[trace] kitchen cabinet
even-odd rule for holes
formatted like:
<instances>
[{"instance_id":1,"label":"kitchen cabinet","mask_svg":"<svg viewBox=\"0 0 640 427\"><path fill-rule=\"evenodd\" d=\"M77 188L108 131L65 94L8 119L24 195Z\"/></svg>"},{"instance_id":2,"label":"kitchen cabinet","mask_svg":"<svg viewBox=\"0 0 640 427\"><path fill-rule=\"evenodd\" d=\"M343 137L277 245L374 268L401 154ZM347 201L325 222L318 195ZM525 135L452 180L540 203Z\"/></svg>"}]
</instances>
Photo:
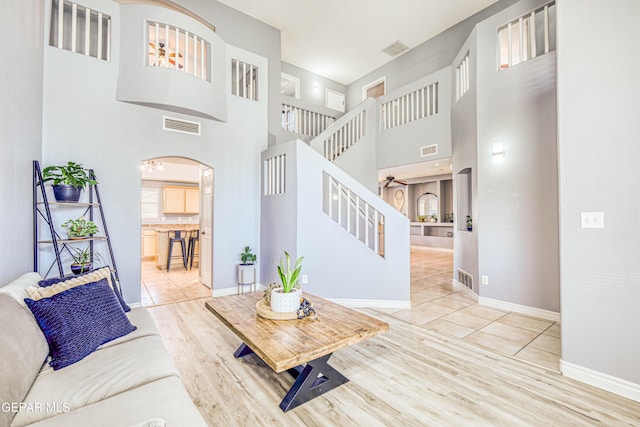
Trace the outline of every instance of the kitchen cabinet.
<instances>
[{"instance_id":1,"label":"kitchen cabinet","mask_svg":"<svg viewBox=\"0 0 640 427\"><path fill-rule=\"evenodd\" d=\"M141 246L142 248L142 258L155 257L157 252L156 243L156 230L143 230L142 235L142 242Z\"/></svg>"},{"instance_id":2,"label":"kitchen cabinet","mask_svg":"<svg viewBox=\"0 0 640 427\"><path fill-rule=\"evenodd\" d=\"M199 189L195 187L171 186L163 186L163 212L166 214L199 214Z\"/></svg>"}]
</instances>

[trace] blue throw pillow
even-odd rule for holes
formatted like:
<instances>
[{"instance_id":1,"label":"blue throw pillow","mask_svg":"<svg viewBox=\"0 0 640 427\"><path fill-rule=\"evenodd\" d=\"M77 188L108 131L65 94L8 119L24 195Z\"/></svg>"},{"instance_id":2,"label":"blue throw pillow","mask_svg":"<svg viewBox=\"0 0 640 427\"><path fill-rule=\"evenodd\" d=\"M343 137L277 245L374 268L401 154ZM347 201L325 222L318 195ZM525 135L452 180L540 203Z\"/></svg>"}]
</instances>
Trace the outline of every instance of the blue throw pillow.
<instances>
[{"instance_id":1,"label":"blue throw pillow","mask_svg":"<svg viewBox=\"0 0 640 427\"><path fill-rule=\"evenodd\" d=\"M26 298L25 301L35 317L46 338L49 345L51 360L49 364L56 370L77 362L83 359L103 344L132 332L137 328L131 324L106 279L72 288L48 298L37 300Z\"/></svg>"},{"instance_id":2,"label":"blue throw pillow","mask_svg":"<svg viewBox=\"0 0 640 427\"><path fill-rule=\"evenodd\" d=\"M90 274L97 270L104 268L109 268L105 266L106 267L101 267L79 274L74 276L45 279L38 282L39 287L46 287L74 278L79 278L86 275ZM111 282L113 285L113 290L124 311L127 312L131 311L131 308L125 302L118 285L112 270L110 269L111 278Z\"/></svg>"}]
</instances>

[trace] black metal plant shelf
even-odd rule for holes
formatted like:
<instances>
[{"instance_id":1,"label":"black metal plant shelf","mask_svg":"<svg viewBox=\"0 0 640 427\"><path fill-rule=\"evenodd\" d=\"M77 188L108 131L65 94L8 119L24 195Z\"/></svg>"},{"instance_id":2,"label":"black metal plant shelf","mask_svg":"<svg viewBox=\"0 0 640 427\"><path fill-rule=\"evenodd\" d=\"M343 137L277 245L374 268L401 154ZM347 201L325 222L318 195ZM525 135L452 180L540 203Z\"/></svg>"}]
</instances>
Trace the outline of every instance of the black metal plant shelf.
<instances>
[{"instance_id":1,"label":"black metal plant shelf","mask_svg":"<svg viewBox=\"0 0 640 427\"><path fill-rule=\"evenodd\" d=\"M49 201L46 191L39 162L34 159L33 164L33 272L40 272L39 245L51 245L56 257L42 277L47 278L56 265L60 278L65 276L61 254L65 253L72 254L68 246L77 243L88 242L92 263L94 259L94 241L106 241L109 255L110 266L119 285L119 278L109 234L99 191L98 184L88 185L87 190L90 202L81 202L73 203L65 202ZM64 239L56 232L51 211L52 207L57 208L84 208L82 216L89 214L89 220L94 221L94 210L98 211L104 236L92 236L82 239ZM50 238L39 239L39 230L41 226L44 234L48 230ZM94 171L90 169L89 174L90 178L97 181Z\"/></svg>"}]
</instances>

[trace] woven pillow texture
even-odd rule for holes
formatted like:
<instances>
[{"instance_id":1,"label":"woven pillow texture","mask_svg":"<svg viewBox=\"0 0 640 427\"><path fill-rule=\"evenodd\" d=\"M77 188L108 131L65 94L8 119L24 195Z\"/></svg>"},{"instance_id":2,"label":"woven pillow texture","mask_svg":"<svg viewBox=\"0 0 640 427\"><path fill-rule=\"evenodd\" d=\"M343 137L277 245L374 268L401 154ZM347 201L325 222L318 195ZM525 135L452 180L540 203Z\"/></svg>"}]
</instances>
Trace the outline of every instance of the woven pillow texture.
<instances>
[{"instance_id":1,"label":"woven pillow texture","mask_svg":"<svg viewBox=\"0 0 640 427\"><path fill-rule=\"evenodd\" d=\"M39 300L25 299L26 303L32 312L44 334L49 345L51 360L49 364L56 370L77 362L89 355L102 344L133 332L137 328L131 324L106 279L106 278L81 286L77 286L47 298L43 298Z\"/></svg>"},{"instance_id":2,"label":"woven pillow texture","mask_svg":"<svg viewBox=\"0 0 640 427\"><path fill-rule=\"evenodd\" d=\"M128 312L132 309L127 305L122 296L116 281L109 267L102 267L89 272L74 276L70 278L54 278L42 280L38 282L39 287L32 286L27 288L26 291L30 298L36 300L46 297L50 297L73 287L80 286L106 278L109 284L115 293L124 311Z\"/></svg>"}]
</instances>

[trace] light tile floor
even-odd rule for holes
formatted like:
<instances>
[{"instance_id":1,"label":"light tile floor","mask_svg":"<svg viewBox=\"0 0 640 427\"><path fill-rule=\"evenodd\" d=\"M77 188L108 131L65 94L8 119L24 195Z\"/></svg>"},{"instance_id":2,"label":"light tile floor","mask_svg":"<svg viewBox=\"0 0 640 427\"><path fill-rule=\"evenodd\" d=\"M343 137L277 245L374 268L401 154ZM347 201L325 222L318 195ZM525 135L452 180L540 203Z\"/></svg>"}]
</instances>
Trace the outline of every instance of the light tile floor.
<instances>
[{"instance_id":1,"label":"light tile floor","mask_svg":"<svg viewBox=\"0 0 640 427\"><path fill-rule=\"evenodd\" d=\"M482 347L497 352L509 355L550 369L559 370L560 348L560 323L486 307L477 303L467 293L452 289L453 253L424 249L411 249L411 309L373 309L397 318ZM169 272L157 269L153 261L142 261L142 288L141 302L143 306L162 305L210 296L211 290L200 283L197 269L188 271L178 265Z\"/></svg>"},{"instance_id":2,"label":"light tile floor","mask_svg":"<svg viewBox=\"0 0 640 427\"><path fill-rule=\"evenodd\" d=\"M375 310L406 321L473 344L555 370L559 370L560 348L560 324L555 322L482 306L465 292L453 289L451 282L453 266L453 254L449 252L411 248L411 309L398 310L390 309L375 309Z\"/></svg>"},{"instance_id":3,"label":"light tile floor","mask_svg":"<svg viewBox=\"0 0 640 427\"><path fill-rule=\"evenodd\" d=\"M162 270L158 269L154 261L141 261L141 306L150 306L167 304L211 296L211 290L202 284L198 276L198 269L194 267L192 270L186 270L181 266L172 267L170 271Z\"/></svg>"}]
</instances>

